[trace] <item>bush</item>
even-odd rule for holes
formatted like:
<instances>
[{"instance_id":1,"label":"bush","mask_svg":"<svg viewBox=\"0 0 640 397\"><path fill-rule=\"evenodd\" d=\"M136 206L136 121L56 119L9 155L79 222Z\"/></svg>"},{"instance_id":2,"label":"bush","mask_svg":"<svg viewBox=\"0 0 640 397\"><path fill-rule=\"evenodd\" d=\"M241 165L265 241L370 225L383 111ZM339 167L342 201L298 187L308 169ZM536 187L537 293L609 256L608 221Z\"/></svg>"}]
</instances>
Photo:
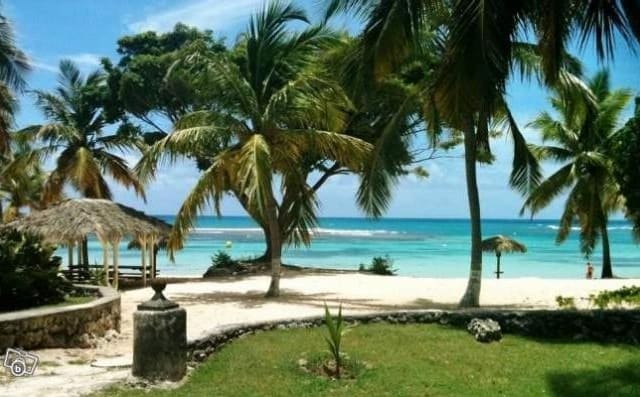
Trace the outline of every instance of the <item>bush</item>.
<instances>
[{"instance_id":1,"label":"bush","mask_svg":"<svg viewBox=\"0 0 640 397\"><path fill-rule=\"evenodd\" d=\"M211 259L211 263L213 268L218 268L232 269L238 267L238 262L232 259L230 255L223 251L218 251Z\"/></svg>"},{"instance_id":2,"label":"bush","mask_svg":"<svg viewBox=\"0 0 640 397\"><path fill-rule=\"evenodd\" d=\"M563 309L576 309L574 297L564 297L560 295L556 296L556 301L559 307Z\"/></svg>"},{"instance_id":3,"label":"bush","mask_svg":"<svg viewBox=\"0 0 640 397\"><path fill-rule=\"evenodd\" d=\"M367 267L363 264L359 264L359 271L363 271L368 272L379 275L395 275L396 269L392 269L393 262L388 255L384 257L373 257L371 264Z\"/></svg>"},{"instance_id":4,"label":"bush","mask_svg":"<svg viewBox=\"0 0 640 397\"><path fill-rule=\"evenodd\" d=\"M55 248L42 242L39 237L27 234L22 234L14 230L2 230L0 234L0 310L15 310L47 304L63 302L66 294L72 290L72 285L64 279L58 276L60 258L53 255Z\"/></svg>"},{"instance_id":5,"label":"bush","mask_svg":"<svg viewBox=\"0 0 640 397\"><path fill-rule=\"evenodd\" d=\"M596 295L592 294L589 298L590 302L601 309L605 309L611 306L619 306L626 304L635 307L640 307L640 287L636 286L626 287L628 286L624 286L618 290L602 291Z\"/></svg>"}]
</instances>

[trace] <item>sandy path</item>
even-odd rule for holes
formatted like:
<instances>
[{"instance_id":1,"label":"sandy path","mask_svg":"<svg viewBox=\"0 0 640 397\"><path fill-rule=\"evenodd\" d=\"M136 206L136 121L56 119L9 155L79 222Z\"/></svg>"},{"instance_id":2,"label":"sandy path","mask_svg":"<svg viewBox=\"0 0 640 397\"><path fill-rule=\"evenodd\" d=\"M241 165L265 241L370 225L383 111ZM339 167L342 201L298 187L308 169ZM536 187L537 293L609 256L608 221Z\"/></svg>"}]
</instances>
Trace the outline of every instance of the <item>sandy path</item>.
<instances>
[{"instance_id":1,"label":"sandy path","mask_svg":"<svg viewBox=\"0 0 640 397\"><path fill-rule=\"evenodd\" d=\"M212 332L222 326L316 315L321 315L324 301L331 305L342 301L346 314L398 309L420 309L455 305L466 287L466 279L440 279L376 276L356 274L334 275L310 275L282 279L283 296L276 300L265 301L262 296L270 280L262 275L235 281L199 282L169 285L164 295L176 301L187 310L188 339L194 339ZM129 370L97 368L90 366L91 361L114 357L130 357L132 349L132 315L138 304L152 297L151 288L124 292L122 296L122 326L120 337L107 341L102 339L96 349L47 349L36 351L42 363L33 377L13 379L0 375L0 396L78 396L112 383L129 378ZM585 304L579 299L601 290L620 288L625 285L640 284L640 280L553 280L530 278L519 279L483 279L481 301L484 306L537 307L556 307L555 297L559 295L576 297L579 304Z\"/></svg>"}]
</instances>

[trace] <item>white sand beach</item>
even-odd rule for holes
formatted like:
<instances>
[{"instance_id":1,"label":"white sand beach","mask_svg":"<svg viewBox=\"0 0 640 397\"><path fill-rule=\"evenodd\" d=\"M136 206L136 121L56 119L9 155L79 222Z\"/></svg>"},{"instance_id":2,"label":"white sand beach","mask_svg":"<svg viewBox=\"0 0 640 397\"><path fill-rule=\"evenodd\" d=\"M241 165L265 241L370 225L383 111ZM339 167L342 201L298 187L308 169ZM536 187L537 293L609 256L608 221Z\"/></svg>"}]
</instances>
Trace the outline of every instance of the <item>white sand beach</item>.
<instances>
[{"instance_id":1,"label":"white sand beach","mask_svg":"<svg viewBox=\"0 0 640 397\"><path fill-rule=\"evenodd\" d=\"M391 310L454 307L465 289L467 279L446 279L378 276L358 274L323 274L282 278L283 295L278 299L266 300L262 296L269 283L269 277L259 276L235 280L191 282L168 285L165 295L178 303L187 310L188 339L192 340L229 325L321 315L324 302L332 306L342 303L346 313L360 313ZM111 369L91 367L90 362L111 358L130 363L132 347L132 315L137 305L153 296L151 288L125 291L122 295L122 327L119 336L110 340L102 339L95 349L48 349L37 351L42 364L33 377L17 379L0 378L0 396L22 395L41 396L78 396L112 383L124 381L129 378L129 368ZM616 289L623 286L640 285L640 279L584 280L521 278L517 279L483 279L481 305L516 308L557 308L555 296L575 297L578 306L587 307L586 297L602 290Z\"/></svg>"}]
</instances>

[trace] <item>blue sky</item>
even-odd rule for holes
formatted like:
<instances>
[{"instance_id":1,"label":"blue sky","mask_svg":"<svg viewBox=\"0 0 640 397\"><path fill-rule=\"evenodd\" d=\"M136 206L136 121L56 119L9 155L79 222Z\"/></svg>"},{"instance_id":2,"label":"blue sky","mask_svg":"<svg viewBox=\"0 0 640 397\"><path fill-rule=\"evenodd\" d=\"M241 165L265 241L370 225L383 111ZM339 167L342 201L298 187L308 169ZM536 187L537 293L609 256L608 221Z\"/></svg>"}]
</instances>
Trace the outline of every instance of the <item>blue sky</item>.
<instances>
[{"instance_id":1,"label":"blue sky","mask_svg":"<svg viewBox=\"0 0 640 397\"><path fill-rule=\"evenodd\" d=\"M105 56L116 59L116 42L119 37L148 30L168 31L178 22L213 30L217 36L227 37L230 42L243 30L250 14L262 5L262 0L180 0L121 0L99 1L57 0L3 0L4 13L14 22L19 44L29 55L36 67L28 78L31 89L49 89L55 86L57 65L60 59L66 58L76 61L83 71L89 71L99 66L99 59ZM427 180L420 180L410 176L402 180L397 187L387 217L468 217L462 160L457 157L430 161L424 164L431 174ZM497 160L492 166L479 166L479 181L483 218L517 218L522 201L520 196L508 188L508 176L511 162L510 143L506 138L500 138L492 143ZM148 187L148 202L144 203L129 192L114 185L115 200L155 214L174 214L188 191L196 181L198 173L190 162L162 170L156 182ZM362 216L353 199L358 180L351 176L337 176L323 187L320 196L323 216ZM547 108L546 101L547 93L534 83L513 82L509 86L509 102L522 129L539 112ZM640 92L639 58L621 44L615 55L615 62L607 65L611 70L613 86L630 88L637 96ZM21 127L42 122L42 116L32 103L32 98L26 97L22 100L18 122ZM581 52L575 47L575 52L584 61L588 75L599 67L591 47ZM224 201L223 215L243 215L242 209L232 198ZM540 214L539 218L557 218L563 205L560 199ZM317 0L299 2L307 6L311 14L316 10ZM528 139L537 142L537 136L535 131L525 130ZM546 171L552 170L554 165L545 165ZM130 161L135 162L136 156L128 155ZM625 115L629 116L632 112L631 105ZM356 23L347 22L351 27Z\"/></svg>"}]
</instances>

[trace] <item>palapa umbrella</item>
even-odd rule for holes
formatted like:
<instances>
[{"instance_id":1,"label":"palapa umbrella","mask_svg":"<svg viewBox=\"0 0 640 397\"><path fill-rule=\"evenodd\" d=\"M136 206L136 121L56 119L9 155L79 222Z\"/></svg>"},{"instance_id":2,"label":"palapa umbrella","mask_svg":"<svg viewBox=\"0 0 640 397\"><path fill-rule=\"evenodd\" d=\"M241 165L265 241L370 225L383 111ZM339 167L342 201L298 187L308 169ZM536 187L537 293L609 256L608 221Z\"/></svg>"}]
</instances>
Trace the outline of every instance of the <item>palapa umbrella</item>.
<instances>
[{"instance_id":1,"label":"palapa umbrella","mask_svg":"<svg viewBox=\"0 0 640 397\"><path fill-rule=\"evenodd\" d=\"M482 241L482 251L489 252L495 252L497 260L497 266L496 275L498 279L503 272L500 269L500 263L502 252L507 253L516 252L525 253L527 249L525 245L511 238L502 235L498 235L486 239Z\"/></svg>"}]
</instances>

